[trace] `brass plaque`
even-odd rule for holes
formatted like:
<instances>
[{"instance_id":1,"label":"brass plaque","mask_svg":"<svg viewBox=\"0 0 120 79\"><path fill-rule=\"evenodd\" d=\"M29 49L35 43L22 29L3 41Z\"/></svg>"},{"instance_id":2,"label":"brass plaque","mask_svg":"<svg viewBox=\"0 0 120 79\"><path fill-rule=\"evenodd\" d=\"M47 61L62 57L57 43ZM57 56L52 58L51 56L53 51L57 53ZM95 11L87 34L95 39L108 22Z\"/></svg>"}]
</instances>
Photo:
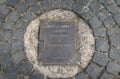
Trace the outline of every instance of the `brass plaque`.
<instances>
[{"instance_id":1,"label":"brass plaque","mask_svg":"<svg viewBox=\"0 0 120 79\"><path fill-rule=\"evenodd\" d=\"M76 53L75 46L75 37L76 39L75 35L76 31L75 26L76 28L75 23L74 21L68 21L60 20L50 21L46 20L48 21L42 21L40 25L39 40L39 61L45 63L55 64L64 63L73 63L75 59L75 51Z\"/></svg>"}]
</instances>

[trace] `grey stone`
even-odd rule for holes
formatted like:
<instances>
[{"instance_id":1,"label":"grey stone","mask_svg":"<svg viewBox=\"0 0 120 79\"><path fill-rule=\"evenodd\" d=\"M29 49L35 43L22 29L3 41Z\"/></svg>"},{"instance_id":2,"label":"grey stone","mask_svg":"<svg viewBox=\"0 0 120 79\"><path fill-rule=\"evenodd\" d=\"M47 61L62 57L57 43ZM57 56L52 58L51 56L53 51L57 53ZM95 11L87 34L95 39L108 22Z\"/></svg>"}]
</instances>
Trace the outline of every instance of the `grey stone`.
<instances>
[{"instance_id":1,"label":"grey stone","mask_svg":"<svg viewBox=\"0 0 120 79\"><path fill-rule=\"evenodd\" d=\"M96 50L98 51L107 52L109 48L108 40L104 38L98 38L100 39L96 39Z\"/></svg>"},{"instance_id":2,"label":"grey stone","mask_svg":"<svg viewBox=\"0 0 120 79\"><path fill-rule=\"evenodd\" d=\"M61 3L60 8L67 9L71 9L73 1L74 0L61 0Z\"/></svg>"},{"instance_id":3,"label":"grey stone","mask_svg":"<svg viewBox=\"0 0 120 79\"><path fill-rule=\"evenodd\" d=\"M88 74L89 75L93 78L91 79L95 79L99 76L102 69L98 66L95 64L91 63L90 66L89 64L86 70L86 71Z\"/></svg>"},{"instance_id":4,"label":"grey stone","mask_svg":"<svg viewBox=\"0 0 120 79\"><path fill-rule=\"evenodd\" d=\"M24 14L23 18L29 21L32 21L34 18L31 12L29 11L28 11Z\"/></svg>"},{"instance_id":5,"label":"grey stone","mask_svg":"<svg viewBox=\"0 0 120 79\"><path fill-rule=\"evenodd\" d=\"M89 23L92 29L96 28L101 27L102 23L101 22L97 17L98 16L93 16L93 17L89 19Z\"/></svg>"},{"instance_id":6,"label":"grey stone","mask_svg":"<svg viewBox=\"0 0 120 79\"><path fill-rule=\"evenodd\" d=\"M120 6L120 0L115 0L118 5Z\"/></svg>"},{"instance_id":7,"label":"grey stone","mask_svg":"<svg viewBox=\"0 0 120 79\"><path fill-rule=\"evenodd\" d=\"M25 30L27 27L29 23L27 22L22 18L18 20L20 21L17 22L17 28L20 29Z\"/></svg>"},{"instance_id":8,"label":"grey stone","mask_svg":"<svg viewBox=\"0 0 120 79\"><path fill-rule=\"evenodd\" d=\"M7 18L10 20L14 21L15 22L19 19L20 15L17 11L14 11L10 13Z\"/></svg>"},{"instance_id":9,"label":"grey stone","mask_svg":"<svg viewBox=\"0 0 120 79\"><path fill-rule=\"evenodd\" d=\"M0 75L0 79L6 79L5 75L1 70Z\"/></svg>"},{"instance_id":10,"label":"grey stone","mask_svg":"<svg viewBox=\"0 0 120 79\"><path fill-rule=\"evenodd\" d=\"M13 68L7 71L6 74L8 79L17 79L18 73L17 69L13 67Z\"/></svg>"},{"instance_id":11,"label":"grey stone","mask_svg":"<svg viewBox=\"0 0 120 79\"><path fill-rule=\"evenodd\" d=\"M3 24L5 22L5 18L4 17L0 15L0 24Z\"/></svg>"},{"instance_id":12,"label":"grey stone","mask_svg":"<svg viewBox=\"0 0 120 79\"><path fill-rule=\"evenodd\" d=\"M116 79L114 77L106 72L105 71L100 79Z\"/></svg>"},{"instance_id":13,"label":"grey stone","mask_svg":"<svg viewBox=\"0 0 120 79\"><path fill-rule=\"evenodd\" d=\"M79 74L74 78L77 79L90 79L83 73L81 73Z\"/></svg>"},{"instance_id":14,"label":"grey stone","mask_svg":"<svg viewBox=\"0 0 120 79\"><path fill-rule=\"evenodd\" d=\"M4 32L6 31L1 31L0 34L0 40L2 41L6 41L11 40L12 34L12 33L13 32L9 31Z\"/></svg>"},{"instance_id":15,"label":"grey stone","mask_svg":"<svg viewBox=\"0 0 120 79\"><path fill-rule=\"evenodd\" d=\"M119 12L120 10L119 5L118 7L116 3L113 3L111 4L108 6L107 5L107 9L112 13L115 14Z\"/></svg>"},{"instance_id":16,"label":"grey stone","mask_svg":"<svg viewBox=\"0 0 120 79\"><path fill-rule=\"evenodd\" d=\"M74 12L79 14L83 12L84 8L85 5L79 2L74 2L72 8L72 9Z\"/></svg>"},{"instance_id":17,"label":"grey stone","mask_svg":"<svg viewBox=\"0 0 120 79\"><path fill-rule=\"evenodd\" d=\"M0 46L0 55L6 55L11 53L11 43L9 42L5 42L7 43L1 43Z\"/></svg>"},{"instance_id":18,"label":"grey stone","mask_svg":"<svg viewBox=\"0 0 120 79\"><path fill-rule=\"evenodd\" d=\"M35 5L38 1L39 0L25 0L28 5L31 6Z\"/></svg>"},{"instance_id":19,"label":"grey stone","mask_svg":"<svg viewBox=\"0 0 120 79\"><path fill-rule=\"evenodd\" d=\"M8 7L4 5L0 5L0 14L6 16L11 12L11 9Z\"/></svg>"},{"instance_id":20,"label":"grey stone","mask_svg":"<svg viewBox=\"0 0 120 79\"><path fill-rule=\"evenodd\" d=\"M38 15L42 13L41 9L39 5L36 5L32 7L31 10L33 12Z\"/></svg>"},{"instance_id":21,"label":"grey stone","mask_svg":"<svg viewBox=\"0 0 120 79\"><path fill-rule=\"evenodd\" d=\"M92 0L79 0L80 2L86 5L90 3Z\"/></svg>"},{"instance_id":22,"label":"grey stone","mask_svg":"<svg viewBox=\"0 0 120 79\"><path fill-rule=\"evenodd\" d=\"M21 76L17 79L25 79L24 76Z\"/></svg>"},{"instance_id":23,"label":"grey stone","mask_svg":"<svg viewBox=\"0 0 120 79\"><path fill-rule=\"evenodd\" d=\"M102 4L106 5L110 4L114 2L114 0L99 0Z\"/></svg>"},{"instance_id":24,"label":"grey stone","mask_svg":"<svg viewBox=\"0 0 120 79\"><path fill-rule=\"evenodd\" d=\"M109 38L112 46L120 46L120 34L116 35L109 36L111 37Z\"/></svg>"},{"instance_id":25,"label":"grey stone","mask_svg":"<svg viewBox=\"0 0 120 79\"><path fill-rule=\"evenodd\" d=\"M23 49L24 47L23 42L21 41L16 41L14 42L13 40L12 48L13 52L15 52Z\"/></svg>"},{"instance_id":26,"label":"grey stone","mask_svg":"<svg viewBox=\"0 0 120 79\"><path fill-rule=\"evenodd\" d=\"M22 40L23 40L24 36L24 31L20 30L15 30L13 33L13 39Z\"/></svg>"},{"instance_id":27,"label":"grey stone","mask_svg":"<svg viewBox=\"0 0 120 79\"><path fill-rule=\"evenodd\" d=\"M111 35L120 34L120 28L117 26L113 26L112 28L107 31L108 35Z\"/></svg>"},{"instance_id":28,"label":"grey stone","mask_svg":"<svg viewBox=\"0 0 120 79\"><path fill-rule=\"evenodd\" d=\"M120 13L118 14L117 14L114 16L115 20L120 27Z\"/></svg>"},{"instance_id":29,"label":"grey stone","mask_svg":"<svg viewBox=\"0 0 120 79\"><path fill-rule=\"evenodd\" d=\"M26 59L26 57L25 52L21 51L14 53L12 53L12 61L15 65L19 64L22 60Z\"/></svg>"},{"instance_id":30,"label":"grey stone","mask_svg":"<svg viewBox=\"0 0 120 79\"><path fill-rule=\"evenodd\" d=\"M105 37L106 35L106 29L103 27L100 28L95 30L94 31L94 35L98 37Z\"/></svg>"},{"instance_id":31,"label":"grey stone","mask_svg":"<svg viewBox=\"0 0 120 79\"><path fill-rule=\"evenodd\" d=\"M49 9L56 9L60 7L60 0L50 0L50 6L51 8Z\"/></svg>"},{"instance_id":32,"label":"grey stone","mask_svg":"<svg viewBox=\"0 0 120 79\"><path fill-rule=\"evenodd\" d=\"M3 26L3 28L9 30L13 30L15 26L14 22L7 21L9 22L5 22Z\"/></svg>"},{"instance_id":33,"label":"grey stone","mask_svg":"<svg viewBox=\"0 0 120 79\"><path fill-rule=\"evenodd\" d=\"M10 7L14 7L20 0L7 0L7 5L12 6Z\"/></svg>"},{"instance_id":34,"label":"grey stone","mask_svg":"<svg viewBox=\"0 0 120 79\"><path fill-rule=\"evenodd\" d=\"M102 6L97 0L93 0L89 6L92 11L95 12L99 11L102 7Z\"/></svg>"},{"instance_id":35,"label":"grey stone","mask_svg":"<svg viewBox=\"0 0 120 79\"><path fill-rule=\"evenodd\" d=\"M0 0L0 4L4 3L8 0Z\"/></svg>"},{"instance_id":36,"label":"grey stone","mask_svg":"<svg viewBox=\"0 0 120 79\"><path fill-rule=\"evenodd\" d=\"M26 61L20 65L19 70L22 74L27 75L29 74L32 69L32 65L33 64L29 63L29 61Z\"/></svg>"},{"instance_id":37,"label":"grey stone","mask_svg":"<svg viewBox=\"0 0 120 79\"><path fill-rule=\"evenodd\" d=\"M110 61L107 66L107 71L115 75L119 75L120 69L120 65L118 63Z\"/></svg>"},{"instance_id":38,"label":"grey stone","mask_svg":"<svg viewBox=\"0 0 120 79\"><path fill-rule=\"evenodd\" d=\"M100 53L95 53L94 58L93 56L93 61L102 66L106 66L106 65L108 61L108 56L106 54Z\"/></svg>"},{"instance_id":39,"label":"grey stone","mask_svg":"<svg viewBox=\"0 0 120 79\"><path fill-rule=\"evenodd\" d=\"M35 71L31 74L30 79L44 79L44 76L37 71Z\"/></svg>"},{"instance_id":40,"label":"grey stone","mask_svg":"<svg viewBox=\"0 0 120 79\"><path fill-rule=\"evenodd\" d=\"M24 2L20 2L20 3L16 5L16 8L20 14L21 14L28 10L28 7Z\"/></svg>"},{"instance_id":41,"label":"grey stone","mask_svg":"<svg viewBox=\"0 0 120 79\"><path fill-rule=\"evenodd\" d=\"M49 10L50 7L49 0L43 0L41 3L42 10L46 10L44 11Z\"/></svg>"},{"instance_id":42,"label":"grey stone","mask_svg":"<svg viewBox=\"0 0 120 79\"><path fill-rule=\"evenodd\" d=\"M103 22L106 28L107 27L108 28L114 25L115 25L114 19L111 17L107 17L109 18L106 18Z\"/></svg>"},{"instance_id":43,"label":"grey stone","mask_svg":"<svg viewBox=\"0 0 120 79\"><path fill-rule=\"evenodd\" d=\"M120 49L115 48L111 48L110 53L110 58L113 59L120 61Z\"/></svg>"}]
</instances>

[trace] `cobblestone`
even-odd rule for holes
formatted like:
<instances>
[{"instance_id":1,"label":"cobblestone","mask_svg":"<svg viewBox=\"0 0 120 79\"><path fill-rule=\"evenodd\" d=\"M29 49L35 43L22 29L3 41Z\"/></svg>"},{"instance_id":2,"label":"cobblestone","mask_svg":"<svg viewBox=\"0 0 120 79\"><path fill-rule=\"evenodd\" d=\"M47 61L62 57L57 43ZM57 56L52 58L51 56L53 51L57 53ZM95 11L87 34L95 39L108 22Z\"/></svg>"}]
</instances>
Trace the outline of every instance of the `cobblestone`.
<instances>
[{"instance_id":1,"label":"cobblestone","mask_svg":"<svg viewBox=\"0 0 120 79\"><path fill-rule=\"evenodd\" d=\"M116 79L114 77L106 72L105 71L101 78L102 79Z\"/></svg>"},{"instance_id":2,"label":"cobblestone","mask_svg":"<svg viewBox=\"0 0 120 79\"><path fill-rule=\"evenodd\" d=\"M110 4L114 2L114 0L99 0L102 4L106 5Z\"/></svg>"},{"instance_id":3,"label":"cobblestone","mask_svg":"<svg viewBox=\"0 0 120 79\"><path fill-rule=\"evenodd\" d=\"M77 75L75 79L89 79L85 74L81 73Z\"/></svg>"},{"instance_id":4,"label":"cobblestone","mask_svg":"<svg viewBox=\"0 0 120 79\"><path fill-rule=\"evenodd\" d=\"M5 0L0 0L0 4L5 3L7 1Z\"/></svg>"},{"instance_id":5,"label":"cobblestone","mask_svg":"<svg viewBox=\"0 0 120 79\"><path fill-rule=\"evenodd\" d=\"M7 5L11 6L12 7L13 7L20 1L18 0L7 0Z\"/></svg>"},{"instance_id":6,"label":"cobblestone","mask_svg":"<svg viewBox=\"0 0 120 79\"><path fill-rule=\"evenodd\" d=\"M42 10L44 11L49 10L50 4L49 5L49 0L43 0L41 3Z\"/></svg>"},{"instance_id":7,"label":"cobblestone","mask_svg":"<svg viewBox=\"0 0 120 79\"><path fill-rule=\"evenodd\" d=\"M3 24L5 20L6 19L2 16L0 16L0 24Z\"/></svg>"},{"instance_id":8,"label":"cobblestone","mask_svg":"<svg viewBox=\"0 0 120 79\"><path fill-rule=\"evenodd\" d=\"M23 42L21 41L13 41L12 46L12 51L15 52L23 49Z\"/></svg>"},{"instance_id":9,"label":"cobblestone","mask_svg":"<svg viewBox=\"0 0 120 79\"><path fill-rule=\"evenodd\" d=\"M115 20L120 27L120 13L118 14L117 14L114 16Z\"/></svg>"},{"instance_id":10,"label":"cobblestone","mask_svg":"<svg viewBox=\"0 0 120 79\"><path fill-rule=\"evenodd\" d=\"M31 6L35 5L36 4L38 0L25 0L28 5Z\"/></svg>"},{"instance_id":11,"label":"cobblestone","mask_svg":"<svg viewBox=\"0 0 120 79\"><path fill-rule=\"evenodd\" d=\"M101 71L101 68L98 66L92 63L87 67L86 72L94 79L96 79L99 75Z\"/></svg>"},{"instance_id":12,"label":"cobblestone","mask_svg":"<svg viewBox=\"0 0 120 79\"><path fill-rule=\"evenodd\" d=\"M74 0L61 0L61 3L60 8L67 9L71 9L73 1Z\"/></svg>"},{"instance_id":13,"label":"cobblestone","mask_svg":"<svg viewBox=\"0 0 120 79\"><path fill-rule=\"evenodd\" d=\"M102 28L97 29L94 31L94 35L98 37L105 37L106 35L106 29L104 27L100 27Z\"/></svg>"},{"instance_id":14,"label":"cobblestone","mask_svg":"<svg viewBox=\"0 0 120 79\"><path fill-rule=\"evenodd\" d=\"M28 11L24 14L23 18L29 21L32 21L34 18L31 12L29 11Z\"/></svg>"},{"instance_id":15,"label":"cobblestone","mask_svg":"<svg viewBox=\"0 0 120 79\"><path fill-rule=\"evenodd\" d=\"M0 41L6 41L11 40L12 34L10 31L6 31L5 33L5 31L1 31L0 34Z\"/></svg>"},{"instance_id":16,"label":"cobblestone","mask_svg":"<svg viewBox=\"0 0 120 79\"><path fill-rule=\"evenodd\" d=\"M0 79L5 79L6 78L2 71L0 73Z\"/></svg>"},{"instance_id":17,"label":"cobblestone","mask_svg":"<svg viewBox=\"0 0 120 79\"><path fill-rule=\"evenodd\" d=\"M15 26L14 22L9 21L5 23L4 22L3 29L12 30L13 30Z\"/></svg>"},{"instance_id":18,"label":"cobblestone","mask_svg":"<svg viewBox=\"0 0 120 79\"><path fill-rule=\"evenodd\" d=\"M22 40L23 40L24 35L24 31L18 30L17 30L13 32L13 39Z\"/></svg>"},{"instance_id":19,"label":"cobblestone","mask_svg":"<svg viewBox=\"0 0 120 79\"><path fill-rule=\"evenodd\" d=\"M50 5L51 9L56 9L60 7L60 0L50 0Z\"/></svg>"},{"instance_id":20,"label":"cobblestone","mask_svg":"<svg viewBox=\"0 0 120 79\"><path fill-rule=\"evenodd\" d=\"M10 8L5 6L6 5L0 5L0 14L6 16L11 12L11 9Z\"/></svg>"},{"instance_id":21,"label":"cobblestone","mask_svg":"<svg viewBox=\"0 0 120 79\"><path fill-rule=\"evenodd\" d=\"M120 6L120 0L115 0L118 5Z\"/></svg>"},{"instance_id":22,"label":"cobblestone","mask_svg":"<svg viewBox=\"0 0 120 79\"><path fill-rule=\"evenodd\" d=\"M38 4L34 6L31 8L31 11L38 15L41 14L42 11L41 10L40 6Z\"/></svg>"},{"instance_id":23,"label":"cobblestone","mask_svg":"<svg viewBox=\"0 0 120 79\"><path fill-rule=\"evenodd\" d=\"M120 34L120 28L117 26L115 26L113 27L107 31L108 35L111 35Z\"/></svg>"},{"instance_id":24,"label":"cobblestone","mask_svg":"<svg viewBox=\"0 0 120 79\"><path fill-rule=\"evenodd\" d=\"M31 75L30 79L44 79L44 76L38 72L36 71L34 71Z\"/></svg>"}]
</instances>

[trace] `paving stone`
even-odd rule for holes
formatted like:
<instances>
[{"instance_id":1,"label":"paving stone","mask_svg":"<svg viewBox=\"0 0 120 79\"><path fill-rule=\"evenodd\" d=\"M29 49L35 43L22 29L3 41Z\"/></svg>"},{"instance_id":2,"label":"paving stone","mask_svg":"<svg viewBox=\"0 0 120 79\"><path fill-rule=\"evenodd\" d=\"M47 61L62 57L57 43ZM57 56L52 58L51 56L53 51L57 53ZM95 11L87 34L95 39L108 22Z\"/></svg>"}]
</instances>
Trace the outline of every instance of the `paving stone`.
<instances>
[{"instance_id":1,"label":"paving stone","mask_svg":"<svg viewBox=\"0 0 120 79\"><path fill-rule=\"evenodd\" d=\"M77 79L90 79L83 73L81 73L79 74L74 78Z\"/></svg>"},{"instance_id":2,"label":"paving stone","mask_svg":"<svg viewBox=\"0 0 120 79\"><path fill-rule=\"evenodd\" d=\"M35 71L31 74L30 79L44 79L44 76L37 71Z\"/></svg>"},{"instance_id":3,"label":"paving stone","mask_svg":"<svg viewBox=\"0 0 120 79\"><path fill-rule=\"evenodd\" d=\"M31 8L31 11L38 15L42 13L40 6L38 4L34 6Z\"/></svg>"},{"instance_id":4,"label":"paving stone","mask_svg":"<svg viewBox=\"0 0 120 79\"><path fill-rule=\"evenodd\" d=\"M120 34L120 28L117 26L115 26L113 27L107 31L108 35L111 35Z\"/></svg>"},{"instance_id":5,"label":"paving stone","mask_svg":"<svg viewBox=\"0 0 120 79\"><path fill-rule=\"evenodd\" d=\"M8 0L0 0L0 4L2 4L6 2Z\"/></svg>"},{"instance_id":6,"label":"paving stone","mask_svg":"<svg viewBox=\"0 0 120 79\"><path fill-rule=\"evenodd\" d=\"M13 52L15 52L23 49L24 47L23 42L21 41L16 41L18 42L14 41L16 42L13 41L12 48Z\"/></svg>"},{"instance_id":7,"label":"paving stone","mask_svg":"<svg viewBox=\"0 0 120 79\"><path fill-rule=\"evenodd\" d=\"M0 24L3 24L5 22L5 18L4 17L0 15Z\"/></svg>"},{"instance_id":8,"label":"paving stone","mask_svg":"<svg viewBox=\"0 0 120 79\"><path fill-rule=\"evenodd\" d=\"M98 66L95 64L91 63L90 66L89 64L86 70L86 71L88 74L89 75L93 78L91 79L97 79L98 75L99 76L102 69Z\"/></svg>"},{"instance_id":9,"label":"paving stone","mask_svg":"<svg viewBox=\"0 0 120 79\"><path fill-rule=\"evenodd\" d=\"M24 36L24 31L20 30L15 30L13 33L13 39L22 40L23 40Z\"/></svg>"},{"instance_id":10,"label":"paving stone","mask_svg":"<svg viewBox=\"0 0 120 79\"><path fill-rule=\"evenodd\" d=\"M60 7L60 0L50 0L50 7L51 5L50 9L56 9Z\"/></svg>"},{"instance_id":11,"label":"paving stone","mask_svg":"<svg viewBox=\"0 0 120 79\"><path fill-rule=\"evenodd\" d=\"M101 10L97 15L97 17L103 21L105 19L111 15L105 8Z\"/></svg>"},{"instance_id":12,"label":"paving stone","mask_svg":"<svg viewBox=\"0 0 120 79\"><path fill-rule=\"evenodd\" d=\"M80 2L86 5L87 5L93 0L80 0Z\"/></svg>"},{"instance_id":13,"label":"paving stone","mask_svg":"<svg viewBox=\"0 0 120 79\"><path fill-rule=\"evenodd\" d=\"M120 49L115 48L111 48L110 53L110 58L113 59L120 61Z\"/></svg>"},{"instance_id":14,"label":"paving stone","mask_svg":"<svg viewBox=\"0 0 120 79\"><path fill-rule=\"evenodd\" d=\"M44 11L49 10L50 7L49 0L43 0L41 3L42 10L46 10Z\"/></svg>"},{"instance_id":15,"label":"paving stone","mask_svg":"<svg viewBox=\"0 0 120 79\"><path fill-rule=\"evenodd\" d=\"M12 34L12 32L10 31L5 31L7 32L3 31L0 31L0 41L6 41L11 40Z\"/></svg>"},{"instance_id":16,"label":"paving stone","mask_svg":"<svg viewBox=\"0 0 120 79\"><path fill-rule=\"evenodd\" d=\"M118 5L120 6L120 0L115 0Z\"/></svg>"},{"instance_id":17,"label":"paving stone","mask_svg":"<svg viewBox=\"0 0 120 79\"><path fill-rule=\"evenodd\" d=\"M24 76L21 76L17 79L25 79Z\"/></svg>"},{"instance_id":18,"label":"paving stone","mask_svg":"<svg viewBox=\"0 0 120 79\"><path fill-rule=\"evenodd\" d=\"M7 5L11 6L12 7L13 7L20 1L18 0L7 0Z\"/></svg>"},{"instance_id":19,"label":"paving stone","mask_svg":"<svg viewBox=\"0 0 120 79\"><path fill-rule=\"evenodd\" d=\"M8 21L9 22L5 22L3 26L4 29L9 30L13 30L15 26L14 22Z\"/></svg>"},{"instance_id":20,"label":"paving stone","mask_svg":"<svg viewBox=\"0 0 120 79\"><path fill-rule=\"evenodd\" d=\"M119 12L120 11L120 7L119 6L118 7L116 3L113 3L111 4L106 7L111 13L115 14Z\"/></svg>"},{"instance_id":21,"label":"paving stone","mask_svg":"<svg viewBox=\"0 0 120 79\"><path fill-rule=\"evenodd\" d=\"M61 3L60 8L67 9L71 9L73 1L74 0L61 0Z\"/></svg>"},{"instance_id":22,"label":"paving stone","mask_svg":"<svg viewBox=\"0 0 120 79\"><path fill-rule=\"evenodd\" d=\"M109 48L108 40L104 38L98 38L100 39L96 39L96 50L98 51L107 52Z\"/></svg>"},{"instance_id":23,"label":"paving stone","mask_svg":"<svg viewBox=\"0 0 120 79\"><path fill-rule=\"evenodd\" d=\"M74 2L72 8L72 9L74 12L79 14L83 12L84 8L85 5L79 2Z\"/></svg>"},{"instance_id":24,"label":"paving stone","mask_svg":"<svg viewBox=\"0 0 120 79\"><path fill-rule=\"evenodd\" d=\"M96 0L93 0L89 6L92 11L95 12L99 11L103 6Z\"/></svg>"},{"instance_id":25,"label":"paving stone","mask_svg":"<svg viewBox=\"0 0 120 79\"><path fill-rule=\"evenodd\" d=\"M114 2L114 0L99 0L102 4L106 5L110 4Z\"/></svg>"},{"instance_id":26,"label":"paving stone","mask_svg":"<svg viewBox=\"0 0 120 79\"><path fill-rule=\"evenodd\" d=\"M29 21L32 21L34 18L31 12L29 11L28 11L24 14L23 18Z\"/></svg>"},{"instance_id":27,"label":"paving stone","mask_svg":"<svg viewBox=\"0 0 120 79\"><path fill-rule=\"evenodd\" d=\"M35 5L38 1L39 0L25 0L26 3L30 6L31 6Z\"/></svg>"},{"instance_id":28,"label":"paving stone","mask_svg":"<svg viewBox=\"0 0 120 79\"><path fill-rule=\"evenodd\" d=\"M114 16L115 20L120 27L120 13L118 14L117 14Z\"/></svg>"},{"instance_id":29,"label":"paving stone","mask_svg":"<svg viewBox=\"0 0 120 79\"><path fill-rule=\"evenodd\" d=\"M1 43L0 46L0 55L6 55L11 53L11 43L9 42L5 42L7 43Z\"/></svg>"},{"instance_id":30,"label":"paving stone","mask_svg":"<svg viewBox=\"0 0 120 79\"><path fill-rule=\"evenodd\" d=\"M14 21L15 22L19 19L20 15L17 11L14 11L10 13L7 18L10 20Z\"/></svg>"},{"instance_id":31,"label":"paving stone","mask_svg":"<svg viewBox=\"0 0 120 79\"><path fill-rule=\"evenodd\" d=\"M103 27L100 28L95 30L94 31L94 35L98 37L105 37L106 35L106 29Z\"/></svg>"},{"instance_id":32,"label":"paving stone","mask_svg":"<svg viewBox=\"0 0 120 79\"><path fill-rule=\"evenodd\" d=\"M14 53L12 53L12 61L15 65L19 64L22 60L26 59L26 57L25 52L21 51Z\"/></svg>"},{"instance_id":33,"label":"paving stone","mask_svg":"<svg viewBox=\"0 0 120 79\"><path fill-rule=\"evenodd\" d=\"M111 38L109 38L112 46L120 46L120 35L119 34L117 35L113 35L109 37Z\"/></svg>"},{"instance_id":34,"label":"paving stone","mask_svg":"<svg viewBox=\"0 0 120 79\"><path fill-rule=\"evenodd\" d=\"M118 63L110 61L107 66L107 71L115 75L119 75L120 69L120 65Z\"/></svg>"},{"instance_id":35,"label":"paving stone","mask_svg":"<svg viewBox=\"0 0 120 79\"><path fill-rule=\"evenodd\" d=\"M20 2L20 3L16 5L16 8L20 14L21 14L28 10L28 7L24 2Z\"/></svg>"},{"instance_id":36,"label":"paving stone","mask_svg":"<svg viewBox=\"0 0 120 79\"><path fill-rule=\"evenodd\" d=\"M29 61L26 61L20 65L19 70L22 74L27 75L29 74L32 69L32 65L33 64L29 63Z\"/></svg>"},{"instance_id":37,"label":"paving stone","mask_svg":"<svg viewBox=\"0 0 120 79\"><path fill-rule=\"evenodd\" d=\"M11 9L8 7L4 5L0 5L0 14L6 16L11 12ZM0 1L1 1L2 0L0 0Z\"/></svg>"},{"instance_id":38,"label":"paving stone","mask_svg":"<svg viewBox=\"0 0 120 79\"><path fill-rule=\"evenodd\" d=\"M95 53L94 58L93 56L93 61L102 66L106 66L106 65L108 61L108 56L106 54L100 53Z\"/></svg>"},{"instance_id":39,"label":"paving stone","mask_svg":"<svg viewBox=\"0 0 120 79\"><path fill-rule=\"evenodd\" d=\"M17 22L17 29L20 29L25 30L27 27L29 23L30 22L27 22L22 18L18 20L20 21Z\"/></svg>"},{"instance_id":40,"label":"paving stone","mask_svg":"<svg viewBox=\"0 0 120 79\"><path fill-rule=\"evenodd\" d=\"M97 17L98 16L93 16L93 17L89 19L89 23L92 29L96 28L101 27L102 23L101 22Z\"/></svg>"},{"instance_id":41,"label":"paving stone","mask_svg":"<svg viewBox=\"0 0 120 79\"><path fill-rule=\"evenodd\" d=\"M5 75L1 70L0 75L0 79L6 79Z\"/></svg>"},{"instance_id":42,"label":"paving stone","mask_svg":"<svg viewBox=\"0 0 120 79\"><path fill-rule=\"evenodd\" d=\"M18 72L16 68L13 67L13 68L7 71L6 74L8 79L17 79Z\"/></svg>"},{"instance_id":43,"label":"paving stone","mask_svg":"<svg viewBox=\"0 0 120 79\"><path fill-rule=\"evenodd\" d=\"M116 79L114 77L106 72L104 72L104 73L100 79Z\"/></svg>"},{"instance_id":44,"label":"paving stone","mask_svg":"<svg viewBox=\"0 0 120 79\"><path fill-rule=\"evenodd\" d=\"M107 17L109 18L106 18L103 22L106 28L107 27L108 28L114 25L115 25L114 19L111 17Z\"/></svg>"}]
</instances>

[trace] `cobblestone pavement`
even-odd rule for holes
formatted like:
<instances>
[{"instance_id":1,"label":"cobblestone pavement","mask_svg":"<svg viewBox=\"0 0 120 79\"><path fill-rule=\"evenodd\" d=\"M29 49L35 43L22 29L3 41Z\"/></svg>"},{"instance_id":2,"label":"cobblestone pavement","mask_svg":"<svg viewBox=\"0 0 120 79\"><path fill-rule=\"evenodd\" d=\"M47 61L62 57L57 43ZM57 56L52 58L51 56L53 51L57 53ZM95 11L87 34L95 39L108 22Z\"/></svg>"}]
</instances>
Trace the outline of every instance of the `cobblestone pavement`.
<instances>
[{"instance_id":1,"label":"cobblestone pavement","mask_svg":"<svg viewBox=\"0 0 120 79\"><path fill-rule=\"evenodd\" d=\"M80 73L75 76L74 78L69 78L72 79L120 79L120 0L0 0L0 79L44 79L44 76L36 71L33 70L31 65L27 59L25 53L24 49L23 40L24 32L27 26L31 21L42 13L46 11L59 8L73 11L74 12L82 18L89 24L91 29L93 30L94 36L96 42L95 47L95 53L91 61L87 67ZM46 78L49 79L51 78Z\"/></svg>"}]
</instances>

